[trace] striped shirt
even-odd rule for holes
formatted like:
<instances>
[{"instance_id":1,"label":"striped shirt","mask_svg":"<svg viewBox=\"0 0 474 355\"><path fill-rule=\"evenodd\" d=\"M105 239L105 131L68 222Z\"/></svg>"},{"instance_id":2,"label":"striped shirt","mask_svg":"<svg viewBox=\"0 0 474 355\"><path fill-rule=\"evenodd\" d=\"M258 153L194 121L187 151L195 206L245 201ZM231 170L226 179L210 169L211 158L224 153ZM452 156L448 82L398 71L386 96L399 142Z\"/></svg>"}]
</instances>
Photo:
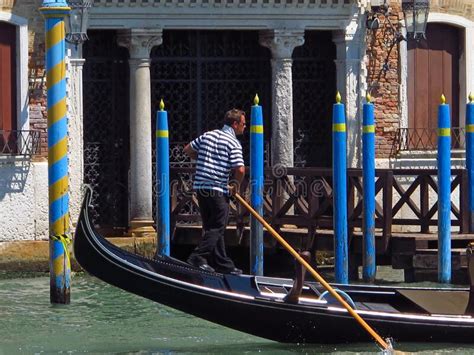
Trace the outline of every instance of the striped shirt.
<instances>
[{"instance_id":1,"label":"striped shirt","mask_svg":"<svg viewBox=\"0 0 474 355\"><path fill-rule=\"evenodd\" d=\"M232 127L224 125L222 129L218 129L207 132L190 142L191 147L198 153L196 165L196 172L193 187L195 189L210 189L228 193L228 187L230 170L244 165L242 150L242 146L238 140Z\"/></svg>"}]
</instances>

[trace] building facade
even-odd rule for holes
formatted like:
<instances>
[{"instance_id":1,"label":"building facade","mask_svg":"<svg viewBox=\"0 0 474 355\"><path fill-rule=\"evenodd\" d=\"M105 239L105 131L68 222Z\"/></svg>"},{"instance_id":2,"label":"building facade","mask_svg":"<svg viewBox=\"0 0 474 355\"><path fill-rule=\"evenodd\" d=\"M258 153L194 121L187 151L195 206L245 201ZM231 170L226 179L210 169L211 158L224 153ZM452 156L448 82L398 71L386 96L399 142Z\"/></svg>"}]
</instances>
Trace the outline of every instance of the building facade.
<instances>
[{"instance_id":1,"label":"building facade","mask_svg":"<svg viewBox=\"0 0 474 355\"><path fill-rule=\"evenodd\" d=\"M346 109L348 136L348 165L359 168L361 156L361 112L366 94L370 94L376 106L376 131L377 163L379 167L435 167L435 145L436 109L442 92L452 106L453 124L460 136L452 164L463 166L462 135L466 98L474 88L474 6L470 0L432 0L426 39L418 42L400 40L405 32L400 1L359 0L96 0L90 12L89 40L77 48L70 47L67 64L71 219L76 219L80 203L81 187L84 182L92 184L96 192L96 222L104 227L147 228L153 224L153 139L154 116L162 97L169 113L170 139L177 163L182 158L178 147L201 132L219 127L224 111L238 106L249 113L256 92L264 109L267 162L274 166L327 167L331 165L331 110L337 90L341 93ZM46 239L48 224L47 158L43 20L38 10L41 1L17 0L0 0L0 81L1 85L0 156L0 241ZM25 137L22 150L5 137L20 136ZM368 26L368 19L377 18L378 26Z\"/></svg>"}]
</instances>

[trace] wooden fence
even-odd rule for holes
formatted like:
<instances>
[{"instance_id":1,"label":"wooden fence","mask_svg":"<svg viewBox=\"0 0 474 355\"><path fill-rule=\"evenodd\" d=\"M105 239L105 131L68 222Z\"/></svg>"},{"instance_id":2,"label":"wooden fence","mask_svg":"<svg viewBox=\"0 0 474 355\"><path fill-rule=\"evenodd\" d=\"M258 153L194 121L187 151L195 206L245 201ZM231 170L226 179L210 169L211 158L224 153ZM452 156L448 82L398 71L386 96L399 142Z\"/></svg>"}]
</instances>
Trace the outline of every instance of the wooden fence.
<instances>
[{"instance_id":1,"label":"wooden fence","mask_svg":"<svg viewBox=\"0 0 474 355\"><path fill-rule=\"evenodd\" d=\"M332 170L325 168L294 168L270 167L265 169L264 202L264 215L267 221L277 229L285 225L292 225L302 228L307 228L308 237L312 237L317 229L333 229L332 206ZM420 233L429 233L429 227L437 225L437 169L377 169L375 182L376 202L375 224L386 245L395 225L416 227ZM192 194L192 176L195 168L171 168L171 225L173 230L176 225L200 224L199 208L196 197ZM452 170L452 181L451 185L452 197L451 209L452 215L452 225L459 227L459 233L469 233L469 222L467 194L467 172L463 169ZM350 231L355 227L362 227L363 207L362 169L348 169L348 224ZM248 222L248 212L232 201L230 215L230 224L236 224L240 232ZM249 183L247 175L241 187L241 194L249 199Z\"/></svg>"}]
</instances>

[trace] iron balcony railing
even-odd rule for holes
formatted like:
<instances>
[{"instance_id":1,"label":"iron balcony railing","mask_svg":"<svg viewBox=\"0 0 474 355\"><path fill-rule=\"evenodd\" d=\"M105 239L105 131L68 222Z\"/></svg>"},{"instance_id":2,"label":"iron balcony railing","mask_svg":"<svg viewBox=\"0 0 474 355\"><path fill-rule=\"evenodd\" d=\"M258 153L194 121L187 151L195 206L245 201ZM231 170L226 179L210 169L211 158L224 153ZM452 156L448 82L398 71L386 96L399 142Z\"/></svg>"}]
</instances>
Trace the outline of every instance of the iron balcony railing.
<instances>
[{"instance_id":1,"label":"iron balcony railing","mask_svg":"<svg viewBox=\"0 0 474 355\"><path fill-rule=\"evenodd\" d=\"M419 150L417 151L437 150L437 139L438 135L437 128L399 128L394 143L392 151L392 156L402 151ZM451 127L451 145L452 149L461 149L465 147L465 127Z\"/></svg>"},{"instance_id":2,"label":"iron balcony railing","mask_svg":"<svg viewBox=\"0 0 474 355\"><path fill-rule=\"evenodd\" d=\"M40 145L40 132L32 130L0 130L0 155L5 156L30 156L35 155L39 153Z\"/></svg>"}]
</instances>

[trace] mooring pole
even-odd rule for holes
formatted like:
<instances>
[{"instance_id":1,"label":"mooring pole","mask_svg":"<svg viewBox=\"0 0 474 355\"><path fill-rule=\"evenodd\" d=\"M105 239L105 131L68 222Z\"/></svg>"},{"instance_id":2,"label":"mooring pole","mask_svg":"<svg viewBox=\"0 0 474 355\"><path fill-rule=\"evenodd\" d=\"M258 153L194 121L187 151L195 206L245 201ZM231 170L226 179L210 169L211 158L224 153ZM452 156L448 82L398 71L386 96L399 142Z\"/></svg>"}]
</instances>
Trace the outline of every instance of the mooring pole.
<instances>
[{"instance_id":1,"label":"mooring pole","mask_svg":"<svg viewBox=\"0 0 474 355\"><path fill-rule=\"evenodd\" d=\"M341 96L338 91L336 98L336 102L333 106L333 123L332 127L333 141L332 145L333 151L333 205L334 211L333 216L335 252L335 283L348 284L348 252L347 221L347 198L346 141L346 129L344 105L341 102Z\"/></svg>"},{"instance_id":2,"label":"mooring pole","mask_svg":"<svg viewBox=\"0 0 474 355\"><path fill-rule=\"evenodd\" d=\"M160 109L157 113L156 120L156 192L156 209L157 239L157 254L170 256L170 194L169 171L169 136L167 111L164 110L164 103L162 99L159 104Z\"/></svg>"},{"instance_id":3,"label":"mooring pole","mask_svg":"<svg viewBox=\"0 0 474 355\"><path fill-rule=\"evenodd\" d=\"M259 101L258 95L255 95L254 104L251 109L250 144L250 180L251 206L261 215L263 215L263 195L264 173L264 143L262 107L258 105ZM263 276L263 255L264 251L263 244L263 227L254 216L251 216L250 233L250 266L251 274Z\"/></svg>"},{"instance_id":4,"label":"mooring pole","mask_svg":"<svg viewBox=\"0 0 474 355\"><path fill-rule=\"evenodd\" d=\"M69 203L68 168L68 130L66 101L65 30L64 17L69 13L70 9L66 1L44 0L39 10L45 18L46 59L48 130L48 167L49 203L49 240L50 262L50 303L70 304L70 284L71 278L68 245L70 241L69 235Z\"/></svg>"},{"instance_id":5,"label":"mooring pole","mask_svg":"<svg viewBox=\"0 0 474 355\"><path fill-rule=\"evenodd\" d=\"M375 236L375 136L374 113L374 106L371 102L371 97L367 93L366 102L363 106L363 184L363 205L364 209L363 218L363 280L366 282L374 282L376 273L376 259Z\"/></svg>"},{"instance_id":6,"label":"mooring pole","mask_svg":"<svg viewBox=\"0 0 474 355\"><path fill-rule=\"evenodd\" d=\"M474 95L472 92L469 96L469 102L466 106L466 120L465 124L466 144L466 166L468 177L469 210L469 232L472 233L474 232Z\"/></svg>"},{"instance_id":7,"label":"mooring pole","mask_svg":"<svg viewBox=\"0 0 474 355\"><path fill-rule=\"evenodd\" d=\"M449 283L451 280L451 204L451 166L450 155L451 143L450 120L450 110L449 106L446 102L446 98L442 94L438 112L438 281L442 283Z\"/></svg>"}]
</instances>

